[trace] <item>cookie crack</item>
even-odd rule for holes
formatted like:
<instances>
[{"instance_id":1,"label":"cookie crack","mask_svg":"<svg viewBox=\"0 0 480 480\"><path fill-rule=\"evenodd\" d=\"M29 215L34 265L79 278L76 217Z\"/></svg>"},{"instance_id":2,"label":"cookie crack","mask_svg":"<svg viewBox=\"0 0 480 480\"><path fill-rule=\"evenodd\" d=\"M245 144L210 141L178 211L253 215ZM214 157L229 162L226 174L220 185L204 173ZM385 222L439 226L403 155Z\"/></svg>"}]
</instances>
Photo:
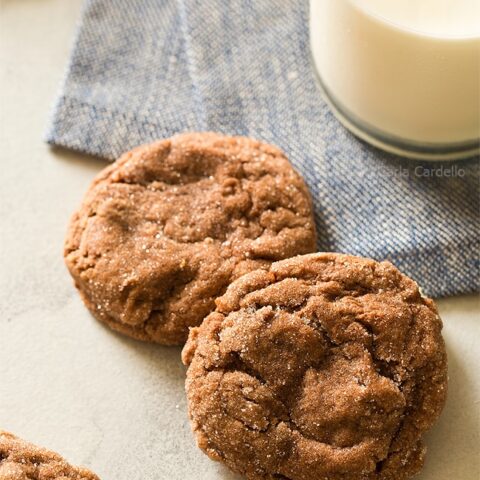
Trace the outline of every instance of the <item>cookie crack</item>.
<instances>
[{"instance_id":1,"label":"cookie crack","mask_svg":"<svg viewBox=\"0 0 480 480\"><path fill-rule=\"evenodd\" d=\"M400 422L390 441L388 449L385 458L377 462L376 463L375 473L381 473L384 465L387 460L395 453L402 450L400 449L396 450L392 450L392 446L399 436L403 428L404 423L406 414L404 413Z\"/></svg>"},{"instance_id":2,"label":"cookie crack","mask_svg":"<svg viewBox=\"0 0 480 480\"><path fill-rule=\"evenodd\" d=\"M225 370L232 372L241 372L246 374L257 380L261 385L268 387L268 383L261 375L258 371L247 365L238 352L232 351L230 354L232 359L227 366Z\"/></svg>"}]
</instances>

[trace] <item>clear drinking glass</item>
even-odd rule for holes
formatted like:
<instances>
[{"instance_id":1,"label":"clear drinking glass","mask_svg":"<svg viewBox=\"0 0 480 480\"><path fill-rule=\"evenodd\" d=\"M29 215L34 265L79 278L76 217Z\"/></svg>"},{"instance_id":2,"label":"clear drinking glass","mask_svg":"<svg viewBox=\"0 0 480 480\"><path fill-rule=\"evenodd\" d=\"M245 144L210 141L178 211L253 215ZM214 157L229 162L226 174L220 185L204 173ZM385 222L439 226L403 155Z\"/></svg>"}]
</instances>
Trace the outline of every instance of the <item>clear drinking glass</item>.
<instances>
[{"instance_id":1,"label":"clear drinking glass","mask_svg":"<svg viewBox=\"0 0 480 480\"><path fill-rule=\"evenodd\" d=\"M380 148L408 157L436 160L446 160L473 156L480 153L480 0L310 0L310 40L312 57L325 98L340 121L357 136Z\"/></svg>"}]
</instances>

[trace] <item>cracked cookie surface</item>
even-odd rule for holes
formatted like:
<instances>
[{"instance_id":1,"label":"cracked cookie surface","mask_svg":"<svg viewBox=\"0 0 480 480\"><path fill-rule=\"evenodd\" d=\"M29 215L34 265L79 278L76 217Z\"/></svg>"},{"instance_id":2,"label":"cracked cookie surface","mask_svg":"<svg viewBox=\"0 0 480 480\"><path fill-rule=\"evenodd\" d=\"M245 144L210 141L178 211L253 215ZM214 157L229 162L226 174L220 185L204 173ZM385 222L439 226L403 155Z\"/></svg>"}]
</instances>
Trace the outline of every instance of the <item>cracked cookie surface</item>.
<instances>
[{"instance_id":1,"label":"cracked cookie surface","mask_svg":"<svg viewBox=\"0 0 480 480\"><path fill-rule=\"evenodd\" d=\"M88 470L81 467L75 467L67 463L60 455L24 441L13 435L4 431L0 431L0 480L100 480L97 476Z\"/></svg>"},{"instance_id":2,"label":"cracked cookie surface","mask_svg":"<svg viewBox=\"0 0 480 480\"><path fill-rule=\"evenodd\" d=\"M268 267L272 261L315 251L315 232L311 202L307 188L281 151L274 147L244 137L229 137L211 133L193 133L179 135L167 140L140 147L127 153L97 176L86 195L82 205L72 218L65 243L65 261L85 303L95 317L116 330L135 338L166 344L183 344L188 336L188 328L199 324L215 307L214 301L234 279L255 269Z\"/></svg>"},{"instance_id":3,"label":"cracked cookie surface","mask_svg":"<svg viewBox=\"0 0 480 480\"><path fill-rule=\"evenodd\" d=\"M319 253L301 256L273 263L269 269L252 272L235 281L217 301L217 307L199 327L192 329L182 353L183 362L188 366L186 385L190 416L199 447L211 457L254 480L288 479L293 480L401 480L409 478L421 469L425 453L422 437L438 417L444 405L447 388L447 363L445 346L441 335L442 323L433 302L420 294L417 284L402 274L391 264L347 255Z\"/></svg>"}]
</instances>

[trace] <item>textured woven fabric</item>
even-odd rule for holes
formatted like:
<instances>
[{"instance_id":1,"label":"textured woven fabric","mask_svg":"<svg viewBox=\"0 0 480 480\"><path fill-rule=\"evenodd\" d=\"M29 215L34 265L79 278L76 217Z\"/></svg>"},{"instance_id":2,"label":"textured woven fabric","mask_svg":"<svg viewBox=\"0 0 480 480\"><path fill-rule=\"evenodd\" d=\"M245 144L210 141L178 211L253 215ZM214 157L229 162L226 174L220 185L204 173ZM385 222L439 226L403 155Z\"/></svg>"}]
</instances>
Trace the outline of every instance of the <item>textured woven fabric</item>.
<instances>
[{"instance_id":1,"label":"textured woven fabric","mask_svg":"<svg viewBox=\"0 0 480 480\"><path fill-rule=\"evenodd\" d=\"M211 130L252 136L277 145L284 150L308 183L313 197L319 236L319 249L351 253L391 261L420 284L424 292L433 297L479 291L479 158L455 163L418 163L383 153L356 139L337 122L321 97L310 58L308 46L308 6L306 0L230 0L91 0L86 3L65 83L56 105L48 137L50 143L112 159L131 147L186 130Z\"/></svg>"}]
</instances>

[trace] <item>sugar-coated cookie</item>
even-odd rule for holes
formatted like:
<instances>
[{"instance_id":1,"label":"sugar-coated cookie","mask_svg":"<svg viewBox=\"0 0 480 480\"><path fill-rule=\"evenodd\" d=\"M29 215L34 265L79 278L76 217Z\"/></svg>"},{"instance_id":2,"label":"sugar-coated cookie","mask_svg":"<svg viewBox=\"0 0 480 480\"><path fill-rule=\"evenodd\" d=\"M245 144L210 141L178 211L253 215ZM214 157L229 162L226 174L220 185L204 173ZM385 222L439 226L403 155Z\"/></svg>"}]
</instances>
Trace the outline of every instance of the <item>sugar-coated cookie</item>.
<instances>
[{"instance_id":1,"label":"sugar-coated cookie","mask_svg":"<svg viewBox=\"0 0 480 480\"><path fill-rule=\"evenodd\" d=\"M190 133L141 147L127 153L97 176L87 193L82 205L72 218L65 243L65 260L83 300L94 316L114 329L135 338L166 344L182 344L186 340L189 327L198 325L215 307L214 300L224 292L230 282L245 273L268 265L273 261L315 251L315 230L309 193L303 181L279 149L248 138L224 136L212 133Z\"/></svg>"},{"instance_id":2,"label":"sugar-coated cookie","mask_svg":"<svg viewBox=\"0 0 480 480\"><path fill-rule=\"evenodd\" d=\"M9 433L0 430L0 480L99 480L98 476L86 469L81 467L75 467L66 462L60 455L40 447L28 443Z\"/></svg>"},{"instance_id":3,"label":"sugar-coated cookie","mask_svg":"<svg viewBox=\"0 0 480 480\"><path fill-rule=\"evenodd\" d=\"M268 269L251 272L232 283L224 295L217 300L217 307L199 327L192 329L183 351L183 361L188 366L186 386L191 420L198 444L208 455L253 480L401 480L409 478L422 468L425 451L421 436L433 425L443 408L447 389L447 363L445 346L441 334L442 324L433 301L422 296L416 283L402 274L391 263L332 253L321 253L296 257L275 263Z\"/></svg>"}]
</instances>

